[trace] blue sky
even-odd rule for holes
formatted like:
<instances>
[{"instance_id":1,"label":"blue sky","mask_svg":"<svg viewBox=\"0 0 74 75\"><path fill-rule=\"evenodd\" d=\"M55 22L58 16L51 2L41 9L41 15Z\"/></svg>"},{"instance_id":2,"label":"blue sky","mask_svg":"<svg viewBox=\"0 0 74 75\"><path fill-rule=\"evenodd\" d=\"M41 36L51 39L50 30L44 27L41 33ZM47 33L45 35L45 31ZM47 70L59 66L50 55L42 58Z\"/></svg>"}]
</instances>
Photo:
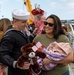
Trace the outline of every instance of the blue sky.
<instances>
[{"instance_id":1,"label":"blue sky","mask_svg":"<svg viewBox=\"0 0 74 75\"><path fill-rule=\"evenodd\" d=\"M66 19L67 20L74 19L74 0L30 0L32 5L32 8L34 8L36 3L39 4L42 9L45 10L46 14L46 17L51 14L54 14L60 17L61 20L65 20ZM12 20L12 13L11 15L12 10L17 9L21 9L25 10L26 8L26 7L23 2L25 1L23 0L0 0L0 19L3 18L10 18L8 19Z\"/></svg>"}]
</instances>

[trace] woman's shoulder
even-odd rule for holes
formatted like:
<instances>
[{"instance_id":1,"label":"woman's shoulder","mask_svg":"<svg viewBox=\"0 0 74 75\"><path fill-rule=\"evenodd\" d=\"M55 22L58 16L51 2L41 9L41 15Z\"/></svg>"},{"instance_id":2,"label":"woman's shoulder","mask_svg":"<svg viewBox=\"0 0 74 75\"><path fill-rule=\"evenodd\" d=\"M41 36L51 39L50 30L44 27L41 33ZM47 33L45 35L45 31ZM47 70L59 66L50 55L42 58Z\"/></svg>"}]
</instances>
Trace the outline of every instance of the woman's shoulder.
<instances>
[{"instance_id":1,"label":"woman's shoulder","mask_svg":"<svg viewBox=\"0 0 74 75\"><path fill-rule=\"evenodd\" d=\"M69 40L67 36L65 35L60 35L57 40L59 42L69 42Z\"/></svg>"},{"instance_id":2,"label":"woman's shoulder","mask_svg":"<svg viewBox=\"0 0 74 75\"><path fill-rule=\"evenodd\" d=\"M37 35L36 38L39 38L45 36L47 34L39 34L41 35Z\"/></svg>"},{"instance_id":3,"label":"woman's shoulder","mask_svg":"<svg viewBox=\"0 0 74 75\"><path fill-rule=\"evenodd\" d=\"M32 40L35 41L42 39L42 37L45 37L45 34L39 34L41 35L38 35Z\"/></svg>"},{"instance_id":4,"label":"woman's shoulder","mask_svg":"<svg viewBox=\"0 0 74 75\"><path fill-rule=\"evenodd\" d=\"M61 38L65 37L66 39L66 35L63 35L63 34L58 37Z\"/></svg>"}]
</instances>

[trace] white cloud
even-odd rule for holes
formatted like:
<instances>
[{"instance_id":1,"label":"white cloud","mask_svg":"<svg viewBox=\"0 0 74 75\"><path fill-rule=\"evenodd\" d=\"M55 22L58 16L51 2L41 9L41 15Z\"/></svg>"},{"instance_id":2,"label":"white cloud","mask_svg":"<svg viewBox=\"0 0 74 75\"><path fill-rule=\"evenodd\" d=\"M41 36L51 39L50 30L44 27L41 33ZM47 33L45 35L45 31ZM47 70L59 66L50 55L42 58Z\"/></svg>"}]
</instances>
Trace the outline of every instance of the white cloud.
<instances>
[{"instance_id":1,"label":"white cloud","mask_svg":"<svg viewBox=\"0 0 74 75\"><path fill-rule=\"evenodd\" d=\"M53 2L55 1L52 2L49 4L51 8L56 8L57 6L57 2Z\"/></svg>"},{"instance_id":2,"label":"white cloud","mask_svg":"<svg viewBox=\"0 0 74 75\"><path fill-rule=\"evenodd\" d=\"M74 12L74 10L72 10L68 11L69 14L73 14Z\"/></svg>"},{"instance_id":3,"label":"white cloud","mask_svg":"<svg viewBox=\"0 0 74 75\"><path fill-rule=\"evenodd\" d=\"M74 8L74 1L70 2L68 2L67 5L68 7L73 8Z\"/></svg>"},{"instance_id":4,"label":"white cloud","mask_svg":"<svg viewBox=\"0 0 74 75\"><path fill-rule=\"evenodd\" d=\"M6 1L10 1L8 0L0 0L1 3L1 1L5 2Z\"/></svg>"},{"instance_id":5,"label":"white cloud","mask_svg":"<svg viewBox=\"0 0 74 75\"><path fill-rule=\"evenodd\" d=\"M0 4L3 3L5 3L9 1L10 0L0 0Z\"/></svg>"},{"instance_id":6,"label":"white cloud","mask_svg":"<svg viewBox=\"0 0 74 75\"><path fill-rule=\"evenodd\" d=\"M6 0L4 1L8 1L10 0Z\"/></svg>"},{"instance_id":7,"label":"white cloud","mask_svg":"<svg viewBox=\"0 0 74 75\"><path fill-rule=\"evenodd\" d=\"M24 3L24 0L15 0L19 2L19 1L23 1Z\"/></svg>"},{"instance_id":8,"label":"white cloud","mask_svg":"<svg viewBox=\"0 0 74 75\"><path fill-rule=\"evenodd\" d=\"M56 2L53 2L49 5L54 6L58 5L57 4Z\"/></svg>"}]
</instances>

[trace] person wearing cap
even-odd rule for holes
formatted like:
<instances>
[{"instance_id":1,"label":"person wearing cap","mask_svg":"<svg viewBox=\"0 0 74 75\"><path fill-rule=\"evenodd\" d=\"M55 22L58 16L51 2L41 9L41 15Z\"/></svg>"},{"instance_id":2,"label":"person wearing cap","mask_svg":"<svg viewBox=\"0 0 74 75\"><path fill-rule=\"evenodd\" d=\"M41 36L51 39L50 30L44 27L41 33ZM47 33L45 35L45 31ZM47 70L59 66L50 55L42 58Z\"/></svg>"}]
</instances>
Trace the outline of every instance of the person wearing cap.
<instances>
[{"instance_id":1,"label":"person wearing cap","mask_svg":"<svg viewBox=\"0 0 74 75\"><path fill-rule=\"evenodd\" d=\"M0 50L0 61L4 64L8 66L8 75L25 75L26 74L26 70L23 69L28 69L30 65L30 63L26 62L25 62L23 67L19 67L17 64L17 61L19 57L21 54L21 50L20 50L22 46L30 42L30 40L29 39L25 33L23 33L23 31L25 28L27 24L27 21L30 15L27 11L19 10L16 10L12 11L13 24L12 27L9 28L4 34L1 41Z\"/></svg>"}]
</instances>

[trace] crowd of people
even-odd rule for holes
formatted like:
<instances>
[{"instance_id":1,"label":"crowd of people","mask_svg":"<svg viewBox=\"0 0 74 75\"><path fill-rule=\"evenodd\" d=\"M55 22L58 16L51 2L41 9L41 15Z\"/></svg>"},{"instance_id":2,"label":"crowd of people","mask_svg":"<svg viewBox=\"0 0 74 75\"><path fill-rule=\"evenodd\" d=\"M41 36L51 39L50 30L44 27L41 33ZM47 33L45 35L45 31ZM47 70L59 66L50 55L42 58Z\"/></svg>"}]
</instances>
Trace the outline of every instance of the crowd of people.
<instances>
[{"instance_id":1,"label":"crowd of people","mask_svg":"<svg viewBox=\"0 0 74 75\"><path fill-rule=\"evenodd\" d=\"M63 29L62 24L60 18L56 15L52 14L50 15L42 21L41 21L43 25L41 26L44 27L40 30L43 30L38 34L37 35L38 31L38 27L37 29L35 25L33 29L29 26L28 27L28 22L27 22L30 16L30 13L28 11L18 10L13 10L12 13L13 22L12 23L10 22L6 24L7 23L5 23L7 26L5 30L2 35L0 42L0 63L1 63L8 67L8 74L6 75L26 75L26 69L27 71L31 64L30 62L24 62L24 66L23 67L19 67L17 63L17 61L22 53L20 49L21 49L21 47L29 43L35 42L38 43L36 42L41 42L41 44L43 44L46 49L51 43L56 41L57 43L61 43L61 42L70 44L70 41L66 35ZM40 71L38 74L34 73L36 75L70 75L69 73L69 69L68 64L72 62L73 62L73 50L69 51L68 55L64 58L62 60L56 61L47 57L42 60L43 61L42 63L43 67L41 68L41 73ZM44 67L48 65L49 64L52 63L57 64L54 68L50 70L46 70L42 69ZM40 26L41 23L40 22L38 26ZM4 27L1 23L0 27L2 26ZM48 56L47 52L46 55ZM38 15L39 18L40 15ZM50 68L49 66L48 69ZM41 13L37 13L39 14ZM42 12L41 14L43 14ZM65 47L67 47L66 45ZM47 48L46 50L48 50ZM52 64L51 66L53 66ZM38 21L39 23L39 20ZM50 49L49 50L50 52Z\"/></svg>"}]
</instances>

